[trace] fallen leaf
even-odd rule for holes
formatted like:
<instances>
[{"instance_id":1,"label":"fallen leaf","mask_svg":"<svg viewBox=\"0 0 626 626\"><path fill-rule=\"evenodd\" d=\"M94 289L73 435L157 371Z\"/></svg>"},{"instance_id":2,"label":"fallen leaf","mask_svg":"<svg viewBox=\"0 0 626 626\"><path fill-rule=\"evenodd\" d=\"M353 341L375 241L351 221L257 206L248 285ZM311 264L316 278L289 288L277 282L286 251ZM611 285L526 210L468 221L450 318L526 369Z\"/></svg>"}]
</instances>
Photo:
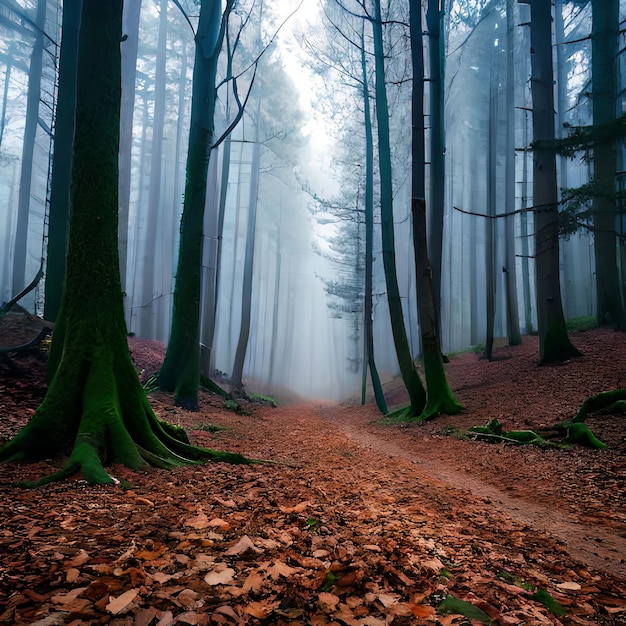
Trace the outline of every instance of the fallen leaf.
<instances>
[{"instance_id":1,"label":"fallen leaf","mask_svg":"<svg viewBox=\"0 0 626 626\"><path fill-rule=\"evenodd\" d=\"M398 602L400 598L400 594L379 593L381 594L377 594L377 599L382 603L385 608L387 608L394 604Z\"/></svg>"},{"instance_id":2,"label":"fallen leaf","mask_svg":"<svg viewBox=\"0 0 626 626\"><path fill-rule=\"evenodd\" d=\"M205 616L204 614L189 611L176 615L176 624L182 623L183 624L188 624L191 626L195 626L202 623L206 623Z\"/></svg>"},{"instance_id":3,"label":"fallen leaf","mask_svg":"<svg viewBox=\"0 0 626 626\"><path fill-rule=\"evenodd\" d=\"M367 544L363 546L364 549L376 552L380 552L382 551L381 548L377 545L371 544Z\"/></svg>"},{"instance_id":4,"label":"fallen leaf","mask_svg":"<svg viewBox=\"0 0 626 626\"><path fill-rule=\"evenodd\" d=\"M205 575L204 580L208 585L215 586L213 585L227 584L233 581L235 576L235 570L231 568L226 567L223 569L217 569L209 572Z\"/></svg>"},{"instance_id":5,"label":"fallen leaf","mask_svg":"<svg viewBox=\"0 0 626 626\"><path fill-rule=\"evenodd\" d=\"M239 622L239 616L232 607L227 605L224 605L217 608L214 613L222 614L232 618L232 619Z\"/></svg>"},{"instance_id":6,"label":"fallen leaf","mask_svg":"<svg viewBox=\"0 0 626 626\"><path fill-rule=\"evenodd\" d=\"M307 500L300 503L292 507L288 507L280 506L279 510L284 513L300 513L304 511L308 507L314 503Z\"/></svg>"},{"instance_id":7,"label":"fallen leaf","mask_svg":"<svg viewBox=\"0 0 626 626\"><path fill-rule=\"evenodd\" d=\"M257 572L251 572L245 580L242 588L244 592L254 591L258 591L263 585L265 581L265 577Z\"/></svg>"},{"instance_id":8,"label":"fallen leaf","mask_svg":"<svg viewBox=\"0 0 626 626\"><path fill-rule=\"evenodd\" d=\"M411 612L415 617L422 618L426 618L431 616L435 614L436 612L435 608L429 605L410 605ZM439 616L437 619L441 622L443 616Z\"/></svg>"},{"instance_id":9,"label":"fallen leaf","mask_svg":"<svg viewBox=\"0 0 626 626\"><path fill-rule=\"evenodd\" d=\"M68 583L72 583L76 581L79 577L80 576L80 572L78 569L74 568L69 568L66 572L66 580Z\"/></svg>"},{"instance_id":10,"label":"fallen leaf","mask_svg":"<svg viewBox=\"0 0 626 626\"><path fill-rule=\"evenodd\" d=\"M273 580L277 580L281 576L287 578L298 572L298 570L289 566L281 561L277 560L272 567L268 568L267 570Z\"/></svg>"},{"instance_id":11,"label":"fallen leaf","mask_svg":"<svg viewBox=\"0 0 626 626\"><path fill-rule=\"evenodd\" d=\"M135 503L143 505L150 507L154 507L155 503L148 499L141 497L136 497L135 499Z\"/></svg>"},{"instance_id":12,"label":"fallen leaf","mask_svg":"<svg viewBox=\"0 0 626 626\"><path fill-rule=\"evenodd\" d=\"M574 591L578 591L581 589L581 585L575 582L571 581L566 581L564 582L556 585L557 588L563 590Z\"/></svg>"},{"instance_id":13,"label":"fallen leaf","mask_svg":"<svg viewBox=\"0 0 626 626\"><path fill-rule=\"evenodd\" d=\"M266 602L261 601L257 602L252 602L246 605L243 609L244 613L252 616L258 619L266 619L272 613L274 609L280 603Z\"/></svg>"},{"instance_id":14,"label":"fallen leaf","mask_svg":"<svg viewBox=\"0 0 626 626\"><path fill-rule=\"evenodd\" d=\"M90 560L89 554L83 550L82 550L69 561L69 565L73 567L78 567L84 564Z\"/></svg>"},{"instance_id":15,"label":"fallen leaf","mask_svg":"<svg viewBox=\"0 0 626 626\"><path fill-rule=\"evenodd\" d=\"M232 527L230 523L220 518L214 518L208 522L208 526L218 528L223 531L229 531Z\"/></svg>"},{"instance_id":16,"label":"fallen leaf","mask_svg":"<svg viewBox=\"0 0 626 626\"><path fill-rule=\"evenodd\" d=\"M109 602L106 606L106 610L110 613L114 615L118 614L126 608L137 596L140 590L136 589L129 589L118 597L110 596Z\"/></svg>"},{"instance_id":17,"label":"fallen leaf","mask_svg":"<svg viewBox=\"0 0 626 626\"><path fill-rule=\"evenodd\" d=\"M326 592L320 592L318 595L318 603L321 609L326 612L331 612L336 608L340 601L339 597L334 594Z\"/></svg>"},{"instance_id":18,"label":"fallen leaf","mask_svg":"<svg viewBox=\"0 0 626 626\"><path fill-rule=\"evenodd\" d=\"M183 525L197 529L203 529L209 527L209 520L206 514L201 513L196 516L185 521Z\"/></svg>"},{"instance_id":19,"label":"fallen leaf","mask_svg":"<svg viewBox=\"0 0 626 626\"><path fill-rule=\"evenodd\" d=\"M78 597L81 593L87 589L87 587L80 587L72 590L65 594L59 594L55 595L50 598L52 602L56 604L63 605L68 604Z\"/></svg>"},{"instance_id":20,"label":"fallen leaf","mask_svg":"<svg viewBox=\"0 0 626 626\"><path fill-rule=\"evenodd\" d=\"M264 551L256 547L248 535L243 535L237 543L226 550L224 554L231 556L235 555L239 555L249 550L258 554L262 553Z\"/></svg>"}]
</instances>

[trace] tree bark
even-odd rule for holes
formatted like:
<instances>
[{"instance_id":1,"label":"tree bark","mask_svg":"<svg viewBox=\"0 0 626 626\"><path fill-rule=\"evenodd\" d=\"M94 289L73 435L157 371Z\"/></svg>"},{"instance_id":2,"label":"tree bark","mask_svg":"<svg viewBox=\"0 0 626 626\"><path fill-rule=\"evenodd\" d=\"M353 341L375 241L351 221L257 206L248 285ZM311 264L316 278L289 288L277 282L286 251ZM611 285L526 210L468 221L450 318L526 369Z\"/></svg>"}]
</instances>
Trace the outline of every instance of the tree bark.
<instances>
[{"instance_id":1,"label":"tree bark","mask_svg":"<svg viewBox=\"0 0 626 626\"><path fill-rule=\"evenodd\" d=\"M120 143L119 160L120 166L119 189L119 250L121 281L122 289L126 299L127 283L129 211L131 187L133 122L135 103L135 87L139 34L139 23L141 8L141 0L128 0L124 2L123 17L123 34L126 38L121 52L122 56L121 83ZM130 325L130 304L127 299L124 306L128 313L127 321Z\"/></svg>"},{"instance_id":2,"label":"tree bark","mask_svg":"<svg viewBox=\"0 0 626 626\"><path fill-rule=\"evenodd\" d=\"M161 280L157 280L159 260L162 259L163 252L157 249L157 235L160 223L163 219L162 210L164 200L162 180L163 144L163 129L165 118L167 43L168 22L167 18L168 0L160 0L160 8L159 25L155 58L154 109L153 115L148 200L145 215L145 233L141 269L142 290L139 335L149 339L156 336L158 312L161 306L160 299L163 294L159 290Z\"/></svg>"},{"instance_id":3,"label":"tree bark","mask_svg":"<svg viewBox=\"0 0 626 626\"><path fill-rule=\"evenodd\" d=\"M260 95L258 95L255 125L255 135L251 163L251 176L249 192L247 227L242 287L240 331L234 359L231 381L234 391L243 392L243 371L250 332L255 241L256 233L256 221L259 185L261 149L259 127L261 123L260 108Z\"/></svg>"},{"instance_id":4,"label":"tree bark","mask_svg":"<svg viewBox=\"0 0 626 626\"><path fill-rule=\"evenodd\" d=\"M533 140L534 144L533 159L533 202L538 208L535 212L535 251L538 328L540 344L540 363L562 361L580 354L569 340L562 308L559 269L558 206L556 163L555 152L550 148L555 138L552 47L551 28L552 18L551 3L540 0L531 0L531 64L532 68L531 87L533 103Z\"/></svg>"},{"instance_id":5,"label":"tree bark","mask_svg":"<svg viewBox=\"0 0 626 626\"><path fill-rule=\"evenodd\" d=\"M191 118L186 172L187 172L174 296L172 326L164 363L159 375L159 385L162 389L175 392L175 403L190 410L197 410L200 375L199 333L200 325L200 297L203 231L207 184L208 167L213 147L215 123L217 65L224 33L219 1L203 0L196 37L196 48L193 81Z\"/></svg>"},{"instance_id":6,"label":"tree bark","mask_svg":"<svg viewBox=\"0 0 626 626\"><path fill-rule=\"evenodd\" d=\"M387 414L388 408L375 361L373 323L373 254L374 212L374 149L371 110L364 37L364 29L361 33L361 64L363 87L364 121L366 145L365 164L366 171L365 176L365 279L364 306L364 325L366 366L369 370L376 404L382 415Z\"/></svg>"},{"instance_id":7,"label":"tree bark","mask_svg":"<svg viewBox=\"0 0 626 626\"><path fill-rule=\"evenodd\" d=\"M69 215L70 189L76 96L76 73L78 49L78 40L82 0L66 0L63 5L62 39L60 49L58 93L55 122L54 149L51 184L47 256L46 265L44 319L52 322L56 321L60 305L65 277L65 269Z\"/></svg>"},{"instance_id":8,"label":"tree bark","mask_svg":"<svg viewBox=\"0 0 626 626\"><path fill-rule=\"evenodd\" d=\"M515 150L515 94L514 13L515 0L507 0L506 77L506 116L507 122L505 180L506 211L509 215L505 219L505 227L506 231L505 240L506 260L505 277L507 324L508 342L510 346L518 345L522 342L518 307L515 232L515 216L512 214L515 208L516 169L515 164L516 159Z\"/></svg>"},{"instance_id":9,"label":"tree bark","mask_svg":"<svg viewBox=\"0 0 626 626\"><path fill-rule=\"evenodd\" d=\"M12 292L17 294L24 287L28 244L28 229L33 168L33 157L38 124L43 58L44 34L47 0L38 0L35 21L35 41L31 55L28 77L28 89L26 115L23 143L17 217L13 263Z\"/></svg>"},{"instance_id":10,"label":"tree bark","mask_svg":"<svg viewBox=\"0 0 626 626\"><path fill-rule=\"evenodd\" d=\"M411 54L413 70L412 91L412 194L411 207L413 226L413 237L419 321L427 394L427 403L419 416L420 420L430 419L440 413L456 413L463 409L450 388L445 374L440 346L440 342L437 310L434 293L432 270L428 255L425 189L425 168L424 79L424 63L423 59L421 3L417 0L410 0L410 22Z\"/></svg>"},{"instance_id":11,"label":"tree bark","mask_svg":"<svg viewBox=\"0 0 626 626\"><path fill-rule=\"evenodd\" d=\"M595 139L593 150L593 175L599 192L593 199L594 248L596 265L597 315L599 324L609 324L621 330L626 329L626 320L618 267L616 232L616 182L617 156L615 142L611 137ZM593 23L592 28L592 97L594 126L613 123L616 118L617 81L618 77L617 67L619 44L619 0L592 0Z\"/></svg>"},{"instance_id":12,"label":"tree bark","mask_svg":"<svg viewBox=\"0 0 626 626\"><path fill-rule=\"evenodd\" d=\"M374 38L376 116L378 124L378 139L381 203L382 252L393 338L402 378L409 395L410 403L409 411L411 416L419 416L426 405L426 392L419 378L411 353L407 337L396 271L391 154L388 107L386 90L381 5L380 0L374 0L375 15L372 23Z\"/></svg>"}]
</instances>

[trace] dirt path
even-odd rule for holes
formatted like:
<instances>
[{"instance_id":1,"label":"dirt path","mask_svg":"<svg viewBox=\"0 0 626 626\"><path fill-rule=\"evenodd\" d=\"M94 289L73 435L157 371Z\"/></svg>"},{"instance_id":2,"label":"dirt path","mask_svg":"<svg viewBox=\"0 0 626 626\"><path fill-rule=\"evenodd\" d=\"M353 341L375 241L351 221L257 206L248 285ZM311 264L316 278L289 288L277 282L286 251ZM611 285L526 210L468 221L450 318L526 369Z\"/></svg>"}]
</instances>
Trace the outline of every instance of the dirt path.
<instances>
[{"instance_id":1,"label":"dirt path","mask_svg":"<svg viewBox=\"0 0 626 626\"><path fill-rule=\"evenodd\" d=\"M376 463L383 466L388 458L406 460L421 482L444 483L455 489L468 493L481 500L480 506L488 506L520 523L538 531L546 532L563 543L572 557L591 568L626 578L626 535L620 535L595 523L584 524L566 510L551 503L512 497L497 487L459 470L450 464L450 459L444 460L437 456L437 446L431 446L429 451L422 445L419 452L413 452L404 445L397 443L384 429L373 427L371 419L337 407L321 406L318 411L325 428L336 427L347 437L367 450L369 454L378 457Z\"/></svg>"}]
</instances>

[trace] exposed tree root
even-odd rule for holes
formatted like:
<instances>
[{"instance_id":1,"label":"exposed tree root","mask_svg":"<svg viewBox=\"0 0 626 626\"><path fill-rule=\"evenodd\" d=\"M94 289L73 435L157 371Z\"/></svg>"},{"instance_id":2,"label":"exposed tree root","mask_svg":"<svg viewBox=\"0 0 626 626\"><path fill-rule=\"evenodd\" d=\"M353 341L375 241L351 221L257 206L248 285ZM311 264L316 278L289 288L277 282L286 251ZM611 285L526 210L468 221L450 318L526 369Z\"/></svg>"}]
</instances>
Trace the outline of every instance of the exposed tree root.
<instances>
[{"instance_id":1,"label":"exposed tree root","mask_svg":"<svg viewBox=\"0 0 626 626\"><path fill-rule=\"evenodd\" d=\"M163 468L169 468L212 461L235 463L253 463L241 454L206 449L191 445L182 429L162 421L156 417L134 372L128 352L114 362L111 350L100 350L92 355L90 367L82 368L63 362L44 401L31 420L14 439L0 449L0 462L35 460L68 452L67 443L73 441L68 460L60 471L24 486L34 487L80 473L88 483L96 484L117 482L104 470L107 463L120 463L132 469L139 469L148 464ZM71 433L73 424L77 424L75 433ZM79 374L86 369L86 375Z\"/></svg>"},{"instance_id":2,"label":"exposed tree root","mask_svg":"<svg viewBox=\"0 0 626 626\"><path fill-rule=\"evenodd\" d=\"M577 414L570 420L575 423L584 422L589 413L596 412L613 413L626 413L626 388L618 389L599 393L591 396L586 399L581 406Z\"/></svg>"},{"instance_id":3,"label":"exposed tree root","mask_svg":"<svg viewBox=\"0 0 626 626\"><path fill-rule=\"evenodd\" d=\"M519 445L536 445L542 447L551 447L570 448L572 443L596 449L603 449L608 446L598 439L586 424L572 421L567 421L560 423L549 429L509 431L504 431L499 420L495 419L482 426L471 427L465 435L470 438L493 442L501 442Z\"/></svg>"}]
</instances>

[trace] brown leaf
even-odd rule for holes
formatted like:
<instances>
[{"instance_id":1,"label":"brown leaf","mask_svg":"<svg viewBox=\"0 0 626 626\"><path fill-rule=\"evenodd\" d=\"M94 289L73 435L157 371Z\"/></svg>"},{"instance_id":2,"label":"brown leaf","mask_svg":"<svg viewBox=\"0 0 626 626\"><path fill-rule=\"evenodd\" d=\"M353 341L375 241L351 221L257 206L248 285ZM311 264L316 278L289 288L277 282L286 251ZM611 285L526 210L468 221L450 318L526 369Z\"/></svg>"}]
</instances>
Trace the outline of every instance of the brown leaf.
<instances>
[{"instance_id":1,"label":"brown leaf","mask_svg":"<svg viewBox=\"0 0 626 626\"><path fill-rule=\"evenodd\" d=\"M279 602L257 601L259 602L252 602L246 605L243 609L244 613L250 615L259 619L265 619L269 617L273 611L275 607L279 606Z\"/></svg>"},{"instance_id":2,"label":"brown leaf","mask_svg":"<svg viewBox=\"0 0 626 626\"><path fill-rule=\"evenodd\" d=\"M176 623L188 624L192 626L196 626L200 624L207 624L207 618L206 614L198 613L190 611L187 611L176 616Z\"/></svg>"},{"instance_id":3,"label":"brown leaf","mask_svg":"<svg viewBox=\"0 0 626 626\"><path fill-rule=\"evenodd\" d=\"M75 582L79 577L80 576L80 572L78 569L74 568L69 568L66 572L66 582L71 583Z\"/></svg>"},{"instance_id":4,"label":"brown leaf","mask_svg":"<svg viewBox=\"0 0 626 626\"><path fill-rule=\"evenodd\" d=\"M208 526L211 527L217 528L223 531L229 531L232 527L230 523L226 521L221 518L215 518L209 521Z\"/></svg>"},{"instance_id":5,"label":"brown leaf","mask_svg":"<svg viewBox=\"0 0 626 626\"><path fill-rule=\"evenodd\" d=\"M201 513L196 516L185 521L183 525L197 529L203 529L209 527L209 519L205 513Z\"/></svg>"},{"instance_id":6,"label":"brown leaf","mask_svg":"<svg viewBox=\"0 0 626 626\"><path fill-rule=\"evenodd\" d=\"M235 576L235 570L224 566L223 568L217 568L209 572L205 575L204 580L207 584L212 586L224 584L227 584L233 581Z\"/></svg>"},{"instance_id":7,"label":"brown leaf","mask_svg":"<svg viewBox=\"0 0 626 626\"><path fill-rule=\"evenodd\" d=\"M106 606L106 610L114 615L118 614L128 607L138 595L139 591L138 589L129 589L118 597L110 596L109 602Z\"/></svg>"},{"instance_id":8,"label":"brown leaf","mask_svg":"<svg viewBox=\"0 0 626 626\"><path fill-rule=\"evenodd\" d=\"M51 597L51 601L56 604L63 605L68 604L81 595L81 593L87 589L87 587L81 587L73 589L67 593L63 594L58 594Z\"/></svg>"},{"instance_id":9,"label":"brown leaf","mask_svg":"<svg viewBox=\"0 0 626 626\"><path fill-rule=\"evenodd\" d=\"M263 550L256 547L248 535L243 535L237 543L226 550L224 554L231 556L235 555L239 555L247 551L251 551L259 554L263 552Z\"/></svg>"},{"instance_id":10,"label":"brown leaf","mask_svg":"<svg viewBox=\"0 0 626 626\"><path fill-rule=\"evenodd\" d=\"M268 568L267 570L273 580L276 580L280 577L288 578L294 574L298 572L298 570L289 566L278 559L274 564L274 565Z\"/></svg>"}]
</instances>

